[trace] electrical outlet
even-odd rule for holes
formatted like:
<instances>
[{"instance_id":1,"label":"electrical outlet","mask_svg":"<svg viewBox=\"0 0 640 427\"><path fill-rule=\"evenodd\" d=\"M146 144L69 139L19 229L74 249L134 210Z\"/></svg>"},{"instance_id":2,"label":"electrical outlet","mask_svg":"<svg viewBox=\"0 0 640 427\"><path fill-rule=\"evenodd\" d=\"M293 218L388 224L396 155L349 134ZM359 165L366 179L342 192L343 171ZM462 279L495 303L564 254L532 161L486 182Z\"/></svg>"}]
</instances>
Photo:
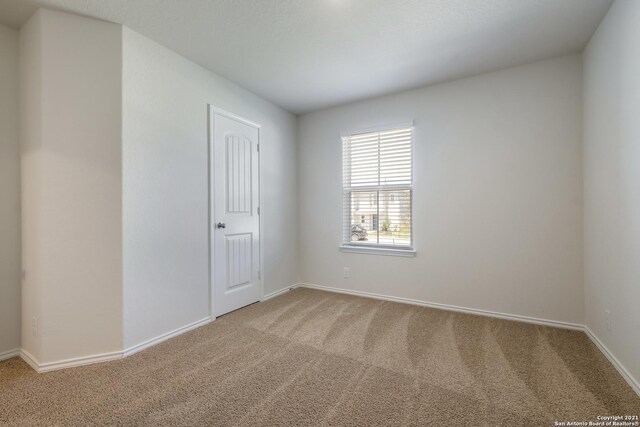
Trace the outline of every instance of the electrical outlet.
<instances>
[{"instance_id":1,"label":"electrical outlet","mask_svg":"<svg viewBox=\"0 0 640 427\"><path fill-rule=\"evenodd\" d=\"M39 321L38 317L33 317L32 320L32 333L34 337L38 337L39 333Z\"/></svg>"},{"instance_id":2,"label":"electrical outlet","mask_svg":"<svg viewBox=\"0 0 640 427\"><path fill-rule=\"evenodd\" d=\"M610 310L606 309L605 310L605 317L606 327L608 331L611 331L612 329L611 314Z\"/></svg>"},{"instance_id":3,"label":"electrical outlet","mask_svg":"<svg viewBox=\"0 0 640 427\"><path fill-rule=\"evenodd\" d=\"M350 271L348 267L344 267L344 278L348 278L347 279L350 277Z\"/></svg>"}]
</instances>

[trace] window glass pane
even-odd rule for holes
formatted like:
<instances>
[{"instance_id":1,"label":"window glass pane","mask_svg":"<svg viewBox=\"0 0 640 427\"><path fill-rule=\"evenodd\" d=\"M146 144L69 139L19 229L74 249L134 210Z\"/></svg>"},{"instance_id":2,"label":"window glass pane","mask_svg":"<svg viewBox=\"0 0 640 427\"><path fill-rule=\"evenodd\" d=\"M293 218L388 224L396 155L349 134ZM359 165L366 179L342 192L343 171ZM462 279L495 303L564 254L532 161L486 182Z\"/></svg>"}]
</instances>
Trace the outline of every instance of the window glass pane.
<instances>
[{"instance_id":1,"label":"window glass pane","mask_svg":"<svg viewBox=\"0 0 640 427\"><path fill-rule=\"evenodd\" d=\"M411 195L410 190L381 190L379 193L379 215L380 219L378 229L378 238L380 244L399 246L411 246Z\"/></svg>"},{"instance_id":2,"label":"window glass pane","mask_svg":"<svg viewBox=\"0 0 640 427\"><path fill-rule=\"evenodd\" d=\"M353 191L351 194L351 211L350 216L351 220L350 229L350 241L360 243L376 244L377 240L376 236L378 227L377 214L377 205L372 202L377 201L377 192L363 191Z\"/></svg>"}]
</instances>

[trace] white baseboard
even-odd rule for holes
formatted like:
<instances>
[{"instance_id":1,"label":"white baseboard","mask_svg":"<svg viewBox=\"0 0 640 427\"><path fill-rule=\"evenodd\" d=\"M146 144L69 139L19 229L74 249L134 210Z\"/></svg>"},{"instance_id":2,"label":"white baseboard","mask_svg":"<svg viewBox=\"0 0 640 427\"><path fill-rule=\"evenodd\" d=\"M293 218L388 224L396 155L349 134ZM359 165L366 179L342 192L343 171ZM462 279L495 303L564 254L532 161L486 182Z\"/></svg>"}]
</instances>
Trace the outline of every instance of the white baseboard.
<instances>
[{"instance_id":1,"label":"white baseboard","mask_svg":"<svg viewBox=\"0 0 640 427\"><path fill-rule=\"evenodd\" d=\"M31 366L35 370L39 373L72 367L82 366L101 362L120 359L123 357L120 351L104 353L100 354L80 357L67 359L59 361L43 363L38 362L36 358L24 349L20 351L20 357Z\"/></svg>"},{"instance_id":2,"label":"white baseboard","mask_svg":"<svg viewBox=\"0 0 640 427\"><path fill-rule=\"evenodd\" d=\"M289 291L294 288L298 286L299 286L299 284L295 284L284 288L274 292L268 294L262 297L261 302L266 301L282 294Z\"/></svg>"},{"instance_id":3,"label":"white baseboard","mask_svg":"<svg viewBox=\"0 0 640 427\"><path fill-rule=\"evenodd\" d=\"M589 328L584 325L552 320L496 312L437 303L365 292L333 287L323 286L304 283L300 283L293 287L302 287L371 298L388 301L410 304L439 309L516 321L536 324L567 329L582 331L586 334L637 394L640 396L640 384L613 354L598 338Z\"/></svg>"},{"instance_id":4,"label":"white baseboard","mask_svg":"<svg viewBox=\"0 0 640 427\"><path fill-rule=\"evenodd\" d=\"M295 288L301 287L370 298L427 307L444 310L484 316L561 328L583 331L589 337L636 393L640 396L640 382L636 380L613 354L588 327L579 324L483 310L430 302L367 292L303 283L299 283L265 295L260 301L265 301L275 297ZM212 322L212 317L208 316L198 321L133 346L121 351L88 356L41 364L34 356L24 349L14 349L0 353L0 361L13 357L19 356L35 370L40 373L60 369L85 365L124 358L131 355L189 331Z\"/></svg>"},{"instance_id":5,"label":"white baseboard","mask_svg":"<svg viewBox=\"0 0 640 427\"><path fill-rule=\"evenodd\" d=\"M586 334L604 355L616 369L627 382L636 393L640 397L640 381L634 378L631 374L595 334L586 326L584 328Z\"/></svg>"},{"instance_id":6,"label":"white baseboard","mask_svg":"<svg viewBox=\"0 0 640 427\"><path fill-rule=\"evenodd\" d=\"M14 350L15 356L19 355L22 359L32 367L36 372L41 373L61 369L82 366L102 362L120 359L131 355L179 335L207 324L213 319L209 316L200 320L187 325L154 338L132 346L122 351L111 352L88 356L67 359L53 362L41 363L31 354L24 349Z\"/></svg>"},{"instance_id":7,"label":"white baseboard","mask_svg":"<svg viewBox=\"0 0 640 427\"><path fill-rule=\"evenodd\" d=\"M387 295L345 289L304 283L300 283L294 287L302 287L352 295L359 296L388 301L415 305L444 310L464 313L484 316L522 322L582 331L584 331L584 326L580 324L531 317L484 310L431 302Z\"/></svg>"},{"instance_id":8,"label":"white baseboard","mask_svg":"<svg viewBox=\"0 0 640 427\"><path fill-rule=\"evenodd\" d=\"M0 361L12 358L20 355L20 348L16 348L11 350L0 352Z\"/></svg>"},{"instance_id":9,"label":"white baseboard","mask_svg":"<svg viewBox=\"0 0 640 427\"><path fill-rule=\"evenodd\" d=\"M20 353L20 357L28 364L37 372L39 373L41 372L39 366L39 365L35 358L27 351L21 348Z\"/></svg>"},{"instance_id":10,"label":"white baseboard","mask_svg":"<svg viewBox=\"0 0 640 427\"><path fill-rule=\"evenodd\" d=\"M125 349L122 353L124 358L126 357L158 344L162 342L212 322L212 316L208 316L200 320L148 340Z\"/></svg>"}]
</instances>

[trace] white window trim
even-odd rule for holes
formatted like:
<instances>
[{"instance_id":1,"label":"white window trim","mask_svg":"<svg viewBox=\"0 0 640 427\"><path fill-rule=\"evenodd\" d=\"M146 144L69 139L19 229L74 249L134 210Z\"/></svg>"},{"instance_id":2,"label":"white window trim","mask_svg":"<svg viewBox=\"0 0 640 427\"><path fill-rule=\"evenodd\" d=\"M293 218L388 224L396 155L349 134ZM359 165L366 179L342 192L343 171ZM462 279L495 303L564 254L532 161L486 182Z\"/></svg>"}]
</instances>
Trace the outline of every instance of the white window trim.
<instances>
[{"instance_id":1,"label":"white window trim","mask_svg":"<svg viewBox=\"0 0 640 427\"><path fill-rule=\"evenodd\" d=\"M408 247L378 246L343 242L338 246L339 251L346 253L351 253L392 256L405 257L415 257L417 253L414 244L414 232L413 228L414 216L414 197L415 193L414 188L415 155L415 128L413 119L408 121L399 122L383 125L375 126L348 131L340 132L339 145L342 154L342 139L354 135L363 133L380 132L396 128L412 128L412 142L411 169L411 184L410 188L411 194L410 204L411 226L411 245ZM343 174L344 168L343 157L341 154L340 182L343 183Z\"/></svg>"},{"instance_id":2,"label":"white window trim","mask_svg":"<svg viewBox=\"0 0 640 427\"><path fill-rule=\"evenodd\" d=\"M348 137L359 134L368 133L379 132L383 132L391 129L404 128L414 128L414 121L410 120L411 121L397 122L383 125L375 126L364 128L360 128L350 131L346 132L346 131L340 133L340 138Z\"/></svg>"},{"instance_id":3,"label":"white window trim","mask_svg":"<svg viewBox=\"0 0 640 427\"><path fill-rule=\"evenodd\" d=\"M346 253L353 253L366 254L381 255L405 257L416 257L416 252L415 248L399 249L391 247L369 246L353 244L347 245L343 245L338 246L340 251Z\"/></svg>"}]
</instances>

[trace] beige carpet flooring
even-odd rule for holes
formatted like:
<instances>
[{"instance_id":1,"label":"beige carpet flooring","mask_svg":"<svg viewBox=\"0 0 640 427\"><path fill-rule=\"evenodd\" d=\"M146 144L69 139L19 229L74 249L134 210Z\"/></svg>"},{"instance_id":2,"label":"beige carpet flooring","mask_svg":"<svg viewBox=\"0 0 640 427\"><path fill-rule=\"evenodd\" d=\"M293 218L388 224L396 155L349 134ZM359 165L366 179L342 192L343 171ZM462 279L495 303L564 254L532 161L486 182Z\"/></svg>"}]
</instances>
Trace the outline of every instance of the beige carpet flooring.
<instances>
[{"instance_id":1,"label":"beige carpet flooring","mask_svg":"<svg viewBox=\"0 0 640 427\"><path fill-rule=\"evenodd\" d=\"M305 289L297 289L269 301L253 305L220 318L213 323L122 360L39 374L18 358L0 362L0 426L28 425L217 426L337 426L420 425L463 426L467 425L552 426L555 421L589 421L600 415L640 414L640 399L583 333Z\"/></svg>"}]
</instances>

